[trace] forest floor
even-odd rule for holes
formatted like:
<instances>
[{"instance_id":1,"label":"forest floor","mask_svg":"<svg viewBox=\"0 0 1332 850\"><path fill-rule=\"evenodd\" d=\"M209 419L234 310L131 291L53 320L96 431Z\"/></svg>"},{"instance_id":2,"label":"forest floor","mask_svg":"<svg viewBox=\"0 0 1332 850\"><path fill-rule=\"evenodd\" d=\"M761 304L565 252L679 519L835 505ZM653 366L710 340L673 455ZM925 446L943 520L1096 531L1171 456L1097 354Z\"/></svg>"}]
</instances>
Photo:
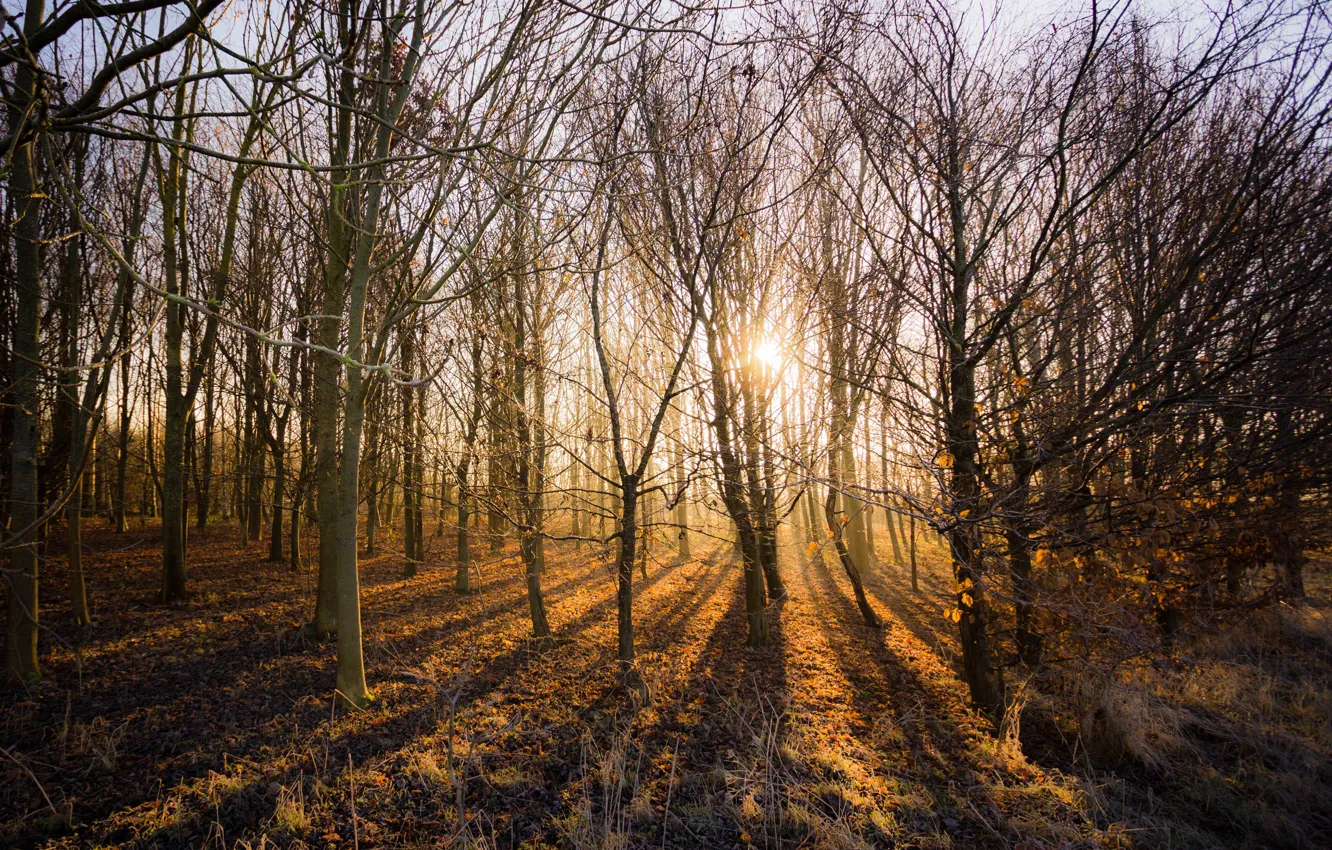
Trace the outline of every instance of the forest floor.
<instances>
[{"instance_id":1,"label":"forest floor","mask_svg":"<svg viewBox=\"0 0 1332 850\"><path fill-rule=\"evenodd\" d=\"M1318 846L1328 819L1323 791L1309 789L1276 807L1295 825L1227 825L1227 796L1272 779L1249 763L1185 779L1186 793L1156 764L1117 775L1044 766L992 738L967 704L953 665L955 639L942 615L949 580L938 552L922 556L922 592L914 594L898 568L879 568L868 586L885 623L878 631L862 625L841 571L788 546L783 565L790 596L770 609L771 648L746 648L741 571L727 542L697 538L693 561L651 559L646 580L635 575L637 647L651 698L644 704L615 677L615 595L607 557L599 546L551 543L543 581L555 645L533 645L518 557L511 547L488 556L470 597L454 594L450 546L437 537L423 573L405 580L397 545L361 562L367 677L377 698L367 711L342 711L330 702L335 647L303 636L312 607L312 578L265 560L265 545L243 546L232 528L190 539L192 601L172 608L154 604L161 545L153 527L119 536L97 530L86 535L95 626L86 636L69 624L57 569L44 588L44 682L11 699L0 726L0 846L184 848L337 847L663 848L840 847L996 848ZM1287 779L1329 785L1332 645L1301 631L1302 697L1303 722L1282 726L1283 743L1302 760ZM1292 711L1278 694L1273 711Z\"/></svg>"}]
</instances>

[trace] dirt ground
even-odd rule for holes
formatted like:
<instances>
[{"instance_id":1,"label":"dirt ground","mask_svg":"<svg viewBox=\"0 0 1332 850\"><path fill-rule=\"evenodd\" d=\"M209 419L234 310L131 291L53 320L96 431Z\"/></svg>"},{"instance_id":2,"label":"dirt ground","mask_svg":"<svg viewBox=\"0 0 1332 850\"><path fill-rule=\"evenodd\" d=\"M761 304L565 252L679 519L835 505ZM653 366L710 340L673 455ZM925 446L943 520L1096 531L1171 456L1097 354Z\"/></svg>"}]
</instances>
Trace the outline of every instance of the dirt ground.
<instances>
[{"instance_id":1,"label":"dirt ground","mask_svg":"<svg viewBox=\"0 0 1332 850\"><path fill-rule=\"evenodd\" d=\"M377 700L364 712L343 712L331 702L335 647L304 637L313 601L312 577L266 561L266 544L242 545L234 529L190 540L192 602L171 609L154 603L161 544L151 527L120 536L100 530L86 534L95 625L86 636L69 624L56 568L44 586L44 682L12 699L0 725L0 847L570 847L807 847L1040 848L1136 846L1134 832L1103 811L1085 780L1028 761L984 732L952 667L953 636L942 629L947 579L937 553L923 558L923 593L913 594L900 568L884 566L870 579L871 600L886 622L880 631L863 627L836 562L783 546L789 598L771 609L771 647L746 648L741 570L727 542L695 538L699 558L680 564L659 547L634 592L639 659L652 696L644 705L616 682L614 585L601 547L553 542L543 580L556 645L533 646L520 567L513 546L487 556L469 597L454 594L451 545L432 536L430 561L418 577L403 580L400 547L391 539L361 565L367 676Z\"/></svg>"}]
</instances>

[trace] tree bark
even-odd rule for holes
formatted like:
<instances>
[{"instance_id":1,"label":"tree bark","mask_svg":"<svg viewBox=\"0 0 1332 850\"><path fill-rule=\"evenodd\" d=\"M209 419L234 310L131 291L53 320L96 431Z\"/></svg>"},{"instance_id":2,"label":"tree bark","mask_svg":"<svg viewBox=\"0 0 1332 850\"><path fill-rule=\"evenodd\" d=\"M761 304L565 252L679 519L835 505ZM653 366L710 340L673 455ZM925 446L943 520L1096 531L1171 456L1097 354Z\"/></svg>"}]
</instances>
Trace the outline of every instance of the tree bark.
<instances>
[{"instance_id":1,"label":"tree bark","mask_svg":"<svg viewBox=\"0 0 1332 850\"><path fill-rule=\"evenodd\" d=\"M7 625L5 639L5 674L7 680L26 683L38 680L42 676L38 662L38 566L35 525L39 515L37 471L37 447L39 436L39 367L41 355L39 333L41 291L41 190L35 137L21 138L14 152L8 187L17 218L13 223L16 296L10 404L13 408L9 505L9 528L14 538L10 550L10 570L7 574ZM28 62L15 65L14 98L9 114L11 133L17 133L26 119L29 107L37 103L39 83ZM42 24L45 12L44 0L28 0L23 30L31 36Z\"/></svg>"}]
</instances>

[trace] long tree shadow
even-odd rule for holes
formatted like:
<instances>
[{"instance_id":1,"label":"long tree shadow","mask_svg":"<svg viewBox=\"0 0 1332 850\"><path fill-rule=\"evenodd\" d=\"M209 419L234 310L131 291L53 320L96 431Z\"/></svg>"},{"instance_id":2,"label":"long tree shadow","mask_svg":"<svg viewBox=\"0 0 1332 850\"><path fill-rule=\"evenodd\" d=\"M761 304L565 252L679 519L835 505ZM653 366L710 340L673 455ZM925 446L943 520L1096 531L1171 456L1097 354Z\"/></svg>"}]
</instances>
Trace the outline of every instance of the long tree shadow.
<instances>
[{"instance_id":1,"label":"long tree shadow","mask_svg":"<svg viewBox=\"0 0 1332 850\"><path fill-rule=\"evenodd\" d=\"M589 667L603 666L611 654L611 644L607 641L605 647L593 647L592 657L580 659L582 664L568 664L558 650L541 653L519 647L488 660L484 667L468 673L455 702L460 715L488 706L520 717L539 708L540 699L523 686L525 682L540 681L543 687L580 689L587 700L572 717L563 718L562 733L550 736L548 755L537 761L554 765L562 774L552 780L568 780L568 764L576 764L579 751L585 745L578 728L596 729L605 717L623 708L624 698L606 676L590 682L585 674ZM355 730L341 736L329 735L329 746L346 753L358 764L370 763L410 746L428 729L438 727L438 704L423 698L410 706L403 705L374 725L374 731ZM586 609L578 617L558 625L556 631L563 641L585 634L591 627L610 623L613 599L604 599ZM245 828L245 802L268 777L261 777L238 789L226 808L234 811L233 830ZM661 569L639 587L644 599L654 584L671 575L673 570ZM644 640L646 650L661 640L668 642L669 635L652 630L648 631L658 640ZM313 762L296 765L300 770L314 770ZM479 792L471 784L469 794Z\"/></svg>"},{"instance_id":2,"label":"long tree shadow","mask_svg":"<svg viewBox=\"0 0 1332 850\"><path fill-rule=\"evenodd\" d=\"M858 714L865 729L872 728L879 711L893 712L916 762L927 764L940 779L948 778L956 766L952 759L965 740L979 734L979 729L959 699L960 684L926 680L919 669L921 658L902 654L894 638L893 629L901 623L887 616L881 629L868 628L860 618L849 592L837 581L821 558L802 571L804 585L811 598L824 600L825 617L819 619L820 630L841 675L866 698L856 699L851 709ZM866 667L865 660L873 661L873 667Z\"/></svg>"},{"instance_id":3,"label":"long tree shadow","mask_svg":"<svg viewBox=\"0 0 1332 850\"><path fill-rule=\"evenodd\" d=\"M132 760L157 765L155 772L173 785L189 782L223 767L222 747L241 758L256 754L275 733L274 723L287 717L301 695L325 691L331 679L331 647L325 646L312 657L294 658L282 644L281 634L253 635L254 640L237 640L237 630L201 625L200 620L208 615L196 606L151 611L168 624L154 624L154 637L191 629L192 646L184 649L187 657L152 665L133 676L105 670L88 677L80 699L48 690L47 697L68 697L64 713L66 728L93 727L105 721L106 746L115 746L127 754L119 759L115 770L95 777L80 796L91 803L80 805L80 818L97 819L117 808L136 804L151 792L146 783L126 783L122 779ZM141 639L140 623L125 621L109 642L123 644L119 651L161 653L168 645L165 638ZM19 752L41 747L42 726L19 731L9 743ZM278 619L293 609L294 601L269 598L262 612ZM520 650L492 659L494 681L500 679ZM232 608L224 616L230 620L250 621ZM386 582L368 581L371 595ZM369 616L367 632L374 634L376 616ZM192 718L188 725L175 722L181 717ZM50 708L47 713L53 720L60 715ZM144 658L127 658L126 663L142 662ZM59 677L61 663L52 664ZM196 576L209 571L196 567Z\"/></svg>"},{"instance_id":4,"label":"long tree shadow","mask_svg":"<svg viewBox=\"0 0 1332 850\"><path fill-rule=\"evenodd\" d=\"M910 591L909 579L903 580L895 577L879 574L864 582L870 599L881 608L885 608L924 645L931 648L940 659L951 665L952 648L955 643L952 635L944 625L942 614L951 601L947 594L923 586L920 592Z\"/></svg>"}]
</instances>

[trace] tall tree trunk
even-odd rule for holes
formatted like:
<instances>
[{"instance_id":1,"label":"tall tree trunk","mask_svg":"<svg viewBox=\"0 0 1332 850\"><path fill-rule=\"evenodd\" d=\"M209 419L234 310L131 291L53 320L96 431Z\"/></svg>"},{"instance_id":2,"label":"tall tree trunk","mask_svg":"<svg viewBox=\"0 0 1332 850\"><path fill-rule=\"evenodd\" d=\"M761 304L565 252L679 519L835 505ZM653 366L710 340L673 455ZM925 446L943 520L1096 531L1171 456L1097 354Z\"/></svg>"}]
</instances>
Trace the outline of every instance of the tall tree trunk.
<instances>
[{"instance_id":1,"label":"tall tree trunk","mask_svg":"<svg viewBox=\"0 0 1332 850\"><path fill-rule=\"evenodd\" d=\"M319 637L337 633L339 621L338 560L339 475L338 408L341 391L338 374L340 366L336 353L340 344L340 316L344 308L347 273L351 260L352 225L349 220L350 184L349 156L352 133L352 107L356 94L356 71L348 57L339 69L338 105L330 156L332 167L327 214L327 257L325 262L322 316L317 323L316 341L325 351L314 354L315 446L315 469L319 539L319 563L315 611L310 630ZM349 0L339 0L338 19L340 44L349 50L350 10Z\"/></svg>"},{"instance_id":2,"label":"tall tree trunk","mask_svg":"<svg viewBox=\"0 0 1332 850\"><path fill-rule=\"evenodd\" d=\"M875 540L875 520L876 510L873 504L865 503L863 507L866 544L869 558L868 563L872 565L878 565L877 552ZM864 444L865 454L864 481L867 489L873 489L872 472L872 437L870 424L871 420L867 416L865 426L865 435Z\"/></svg>"},{"instance_id":3,"label":"tall tree trunk","mask_svg":"<svg viewBox=\"0 0 1332 850\"><path fill-rule=\"evenodd\" d=\"M336 690L343 701L357 707L366 705L370 697L365 678L360 614L357 539L357 518L359 502L358 483L361 435L364 419L364 396L360 365L347 366L348 394L344 418L337 531L337 657ZM354 274L351 288L352 334L353 346L350 356L359 361L365 349L359 338L362 329L366 282L357 280Z\"/></svg>"},{"instance_id":4,"label":"tall tree trunk","mask_svg":"<svg viewBox=\"0 0 1332 850\"><path fill-rule=\"evenodd\" d=\"M487 442L489 447L487 469L489 503L487 507L487 525L491 551L496 553L501 548L505 524L504 518L500 505L504 501L503 494L505 483L501 455L504 450L504 429L502 419L502 404L500 387L491 385L487 423Z\"/></svg>"},{"instance_id":5,"label":"tall tree trunk","mask_svg":"<svg viewBox=\"0 0 1332 850\"><path fill-rule=\"evenodd\" d=\"M391 128L396 125L407 97L424 35L424 3L418 3L412 39L390 102L389 81L395 79L393 60L401 18L387 25L381 35L375 115L379 118L375 131L372 164L365 169L366 200L355 243L355 252L349 275L348 333L349 347L345 370L347 391L343 431L337 535L338 616L336 689L344 703L364 707L372 698L365 680L359 597L357 550L360 448L367 390L365 372L368 351L365 338L365 314L372 255L378 236L378 220L385 177L385 165L392 136ZM349 111L353 100L349 97L339 103L340 109ZM343 72L351 71L350 59Z\"/></svg>"},{"instance_id":6,"label":"tall tree trunk","mask_svg":"<svg viewBox=\"0 0 1332 850\"><path fill-rule=\"evenodd\" d=\"M910 568L911 584L912 592L919 592L917 558L917 547L916 524L914 512L909 517L910 528L909 541Z\"/></svg>"},{"instance_id":7,"label":"tall tree trunk","mask_svg":"<svg viewBox=\"0 0 1332 850\"><path fill-rule=\"evenodd\" d=\"M273 562L281 562L283 558L283 509L286 486L285 453L285 421L280 421L278 425L276 439L270 449L273 465L272 509L270 543L268 559Z\"/></svg>"},{"instance_id":8,"label":"tall tree trunk","mask_svg":"<svg viewBox=\"0 0 1332 850\"><path fill-rule=\"evenodd\" d=\"M869 603L863 584L863 576L869 562L860 501L849 494L848 487L855 484L855 465L852 451L855 414L848 396L847 357L845 331L839 318L846 311L845 283L842 272L832 261L831 234L825 236L825 266L833 315L828 340L829 371L828 390L830 421L828 436L828 460L829 488L824 505L827 527L843 569L851 583L858 608L866 624L872 627L880 626L880 619Z\"/></svg>"},{"instance_id":9,"label":"tall tree trunk","mask_svg":"<svg viewBox=\"0 0 1332 850\"><path fill-rule=\"evenodd\" d=\"M869 602L865 592L861 573L842 535L845 515L837 510L838 492L836 483L830 485L824 505L825 516L840 563L852 585L853 593L857 606L866 625L877 628L881 623ZM836 462L830 458L830 464Z\"/></svg>"},{"instance_id":10,"label":"tall tree trunk","mask_svg":"<svg viewBox=\"0 0 1332 850\"><path fill-rule=\"evenodd\" d=\"M542 553L540 499L541 478L540 465L541 448L534 442L532 418L529 414L527 381L529 349L526 329L528 305L525 273L514 274L514 406L519 454L517 476L520 517L520 548L525 570L528 601L534 639L546 641L551 636L541 584ZM531 346L536 364L540 368L539 345L534 342Z\"/></svg>"},{"instance_id":11,"label":"tall tree trunk","mask_svg":"<svg viewBox=\"0 0 1332 850\"><path fill-rule=\"evenodd\" d=\"M413 498L413 516L416 520L416 553L414 557L418 565L425 563L425 384L416 387L417 401L416 434L416 472L416 494Z\"/></svg>"},{"instance_id":12,"label":"tall tree trunk","mask_svg":"<svg viewBox=\"0 0 1332 850\"><path fill-rule=\"evenodd\" d=\"M469 528L471 494L468 481L469 459L465 450L463 460L459 463L457 472L458 480L457 503L455 592L462 594L470 594L470 572L471 558Z\"/></svg>"},{"instance_id":13,"label":"tall tree trunk","mask_svg":"<svg viewBox=\"0 0 1332 850\"><path fill-rule=\"evenodd\" d=\"M617 660L625 667L633 664L635 659L634 631L632 615L633 595L633 568L637 538L637 513L638 498L636 478L632 475L623 476L621 487L622 508L620 514L620 541L616 561L617 591Z\"/></svg>"},{"instance_id":14,"label":"tall tree trunk","mask_svg":"<svg viewBox=\"0 0 1332 850\"><path fill-rule=\"evenodd\" d=\"M198 479L196 498L196 530L201 534L205 534L212 503L212 472L215 431L214 423L215 401L215 368L211 362L208 366L205 390L205 403L204 432L202 454L199 462Z\"/></svg>"},{"instance_id":15,"label":"tall tree trunk","mask_svg":"<svg viewBox=\"0 0 1332 850\"><path fill-rule=\"evenodd\" d=\"M365 526L365 554L369 557L373 557L377 554L378 530L381 523L381 491L391 486L391 482L382 488L380 484L378 471L383 455L380 436L378 387L368 391L366 405L372 409L366 431L367 474L362 477L360 484L364 490L364 496L367 506L367 518ZM391 511L388 518L391 524Z\"/></svg>"},{"instance_id":16,"label":"tall tree trunk","mask_svg":"<svg viewBox=\"0 0 1332 850\"><path fill-rule=\"evenodd\" d=\"M408 383L400 388L402 411L402 475L404 495L404 577L413 577L418 573L417 554L417 531L415 494L419 487L419 482L415 481L417 449L416 443L415 394L413 387ZM416 330L411 319L404 324L401 348L403 378L409 380L415 367L415 350Z\"/></svg>"},{"instance_id":17,"label":"tall tree trunk","mask_svg":"<svg viewBox=\"0 0 1332 850\"><path fill-rule=\"evenodd\" d=\"M723 502L735 525L744 571L744 587L748 627L747 644L755 648L768 645L768 631L765 608L766 594L757 536L741 479L742 471L731 429L734 414L733 391L727 378L728 366L720 350L719 330L715 318L705 323L706 340L712 376L713 428L717 444L721 470L721 490Z\"/></svg>"},{"instance_id":18,"label":"tall tree trunk","mask_svg":"<svg viewBox=\"0 0 1332 850\"><path fill-rule=\"evenodd\" d=\"M116 474L114 515L116 532L121 535L127 530L126 519L127 485L130 438L130 428L132 420L130 401L130 357L121 357L119 378L120 386L119 420L117 450L117 469ZM131 296L127 290L127 301L121 322L120 347L125 348L128 344L130 329L130 308L129 300ZM126 249L127 261L132 262L133 254ZM128 277L128 272L121 273Z\"/></svg>"},{"instance_id":19,"label":"tall tree trunk","mask_svg":"<svg viewBox=\"0 0 1332 850\"><path fill-rule=\"evenodd\" d=\"M7 401L13 410L8 529L14 538L10 546L10 570L7 576L7 625L5 639L5 675L10 681L31 682L41 678L38 656L38 564L35 526L39 515L37 469L37 453L39 434L39 367L41 354L39 336L41 291L40 222L42 193L36 137L24 134L13 153L8 187L14 210L15 325L13 329L12 388ZM19 133L38 97L38 81L27 61L16 63L9 122L11 133ZM44 0L28 0L23 26L25 34L32 35L42 26L45 10Z\"/></svg>"},{"instance_id":20,"label":"tall tree trunk","mask_svg":"<svg viewBox=\"0 0 1332 850\"><path fill-rule=\"evenodd\" d=\"M993 662L989 638L989 613L984 591L983 543L977 522L980 497L975 381L976 362L967 351L968 319L971 302L970 282L974 272L966 242L965 212L957 182L949 189L949 208L952 237L948 301L951 318L948 334L948 372L945 425L946 448L951 465L949 492L954 523L948 534L956 589L955 597L964 672L973 704L987 713L997 727L1002 723L1005 704L1002 675ZM955 140L950 152L954 173L961 174L961 157Z\"/></svg>"},{"instance_id":21,"label":"tall tree trunk","mask_svg":"<svg viewBox=\"0 0 1332 850\"><path fill-rule=\"evenodd\" d=\"M255 433L258 425L253 425L247 430L249 435L247 452L248 462L247 493L246 497L247 511L247 525L246 542L259 542L262 533L263 519L263 491L265 468L264 452ZM251 423L257 418L252 413Z\"/></svg>"},{"instance_id":22,"label":"tall tree trunk","mask_svg":"<svg viewBox=\"0 0 1332 850\"><path fill-rule=\"evenodd\" d=\"M899 513L896 522L893 515L897 512L884 508L884 518L891 544L894 564L899 567L903 565L902 548L899 541L901 520ZM880 485L885 492L889 490L888 431L887 415L885 406L884 418L881 422L880 435L880 449L881 453L880 464L881 476ZM886 497L884 501L889 502Z\"/></svg>"},{"instance_id":23,"label":"tall tree trunk","mask_svg":"<svg viewBox=\"0 0 1332 850\"><path fill-rule=\"evenodd\" d=\"M671 440L672 456L672 465L674 469L675 495L674 520L677 538L677 555L681 562L688 561L692 556L689 525L687 491L687 478L684 466L683 446L679 432L683 422L683 415L676 409L675 432Z\"/></svg>"},{"instance_id":24,"label":"tall tree trunk","mask_svg":"<svg viewBox=\"0 0 1332 850\"><path fill-rule=\"evenodd\" d=\"M175 298L183 294L178 239L183 240L185 235L186 177L181 144L186 131L185 111L188 86L182 85L177 88L173 140L162 181L163 265L165 288L167 293L165 343L165 413L163 425L162 497L163 575L160 597L163 603L179 602L188 598L183 532L184 527L183 504L184 498L185 430L189 416L189 401L186 397L182 353L184 326L183 307Z\"/></svg>"},{"instance_id":25,"label":"tall tree trunk","mask_svg":"<svg viewBox=\"0 0 1332 850\"><path fill-rule=\"evenodd\" d=\"M460 594L470 593L471 542L469 524L475 502L469 475L475 454L478 431L484 412L484 381L482 340L480 334L474 329L471 335L470 350L472 407L470 418L466 423L462 456L457 467L458 488L457 493L457 523L456 527L457 561L455 580L455 591ZM480 311L480 288L472 290L471 304L474 314Z\"/></svg>"},{"instance_id":26,"label":"tall tree trunk","mask_svg":"<svg viewBox=\"0 0 1332 850\"><path fill-rule=\"evenodd\" d=\"M66 371L61 387L65 403L68 407L70 432L68 457L66 462L72 491L66 506L67 536L66 544L72 617L76 626L87 626L90 622L82 560L81 524L83 477L80 473L80 466L86 463L85 450L88 437L88 415L79 396L81 387L80 373L77 368L80 362L79 332L82 318L83 284L81 241L77 236L69 239L66 248L66 274L67 278L66 311L67 347L64 358ZM85 145L77 148L76 180L79 184L83 182ZM80 229L76 220L70 222L70 232L77 234ZM95 374L88 379L90 383L96 379Z\"/></svg>"}]
</instances>

